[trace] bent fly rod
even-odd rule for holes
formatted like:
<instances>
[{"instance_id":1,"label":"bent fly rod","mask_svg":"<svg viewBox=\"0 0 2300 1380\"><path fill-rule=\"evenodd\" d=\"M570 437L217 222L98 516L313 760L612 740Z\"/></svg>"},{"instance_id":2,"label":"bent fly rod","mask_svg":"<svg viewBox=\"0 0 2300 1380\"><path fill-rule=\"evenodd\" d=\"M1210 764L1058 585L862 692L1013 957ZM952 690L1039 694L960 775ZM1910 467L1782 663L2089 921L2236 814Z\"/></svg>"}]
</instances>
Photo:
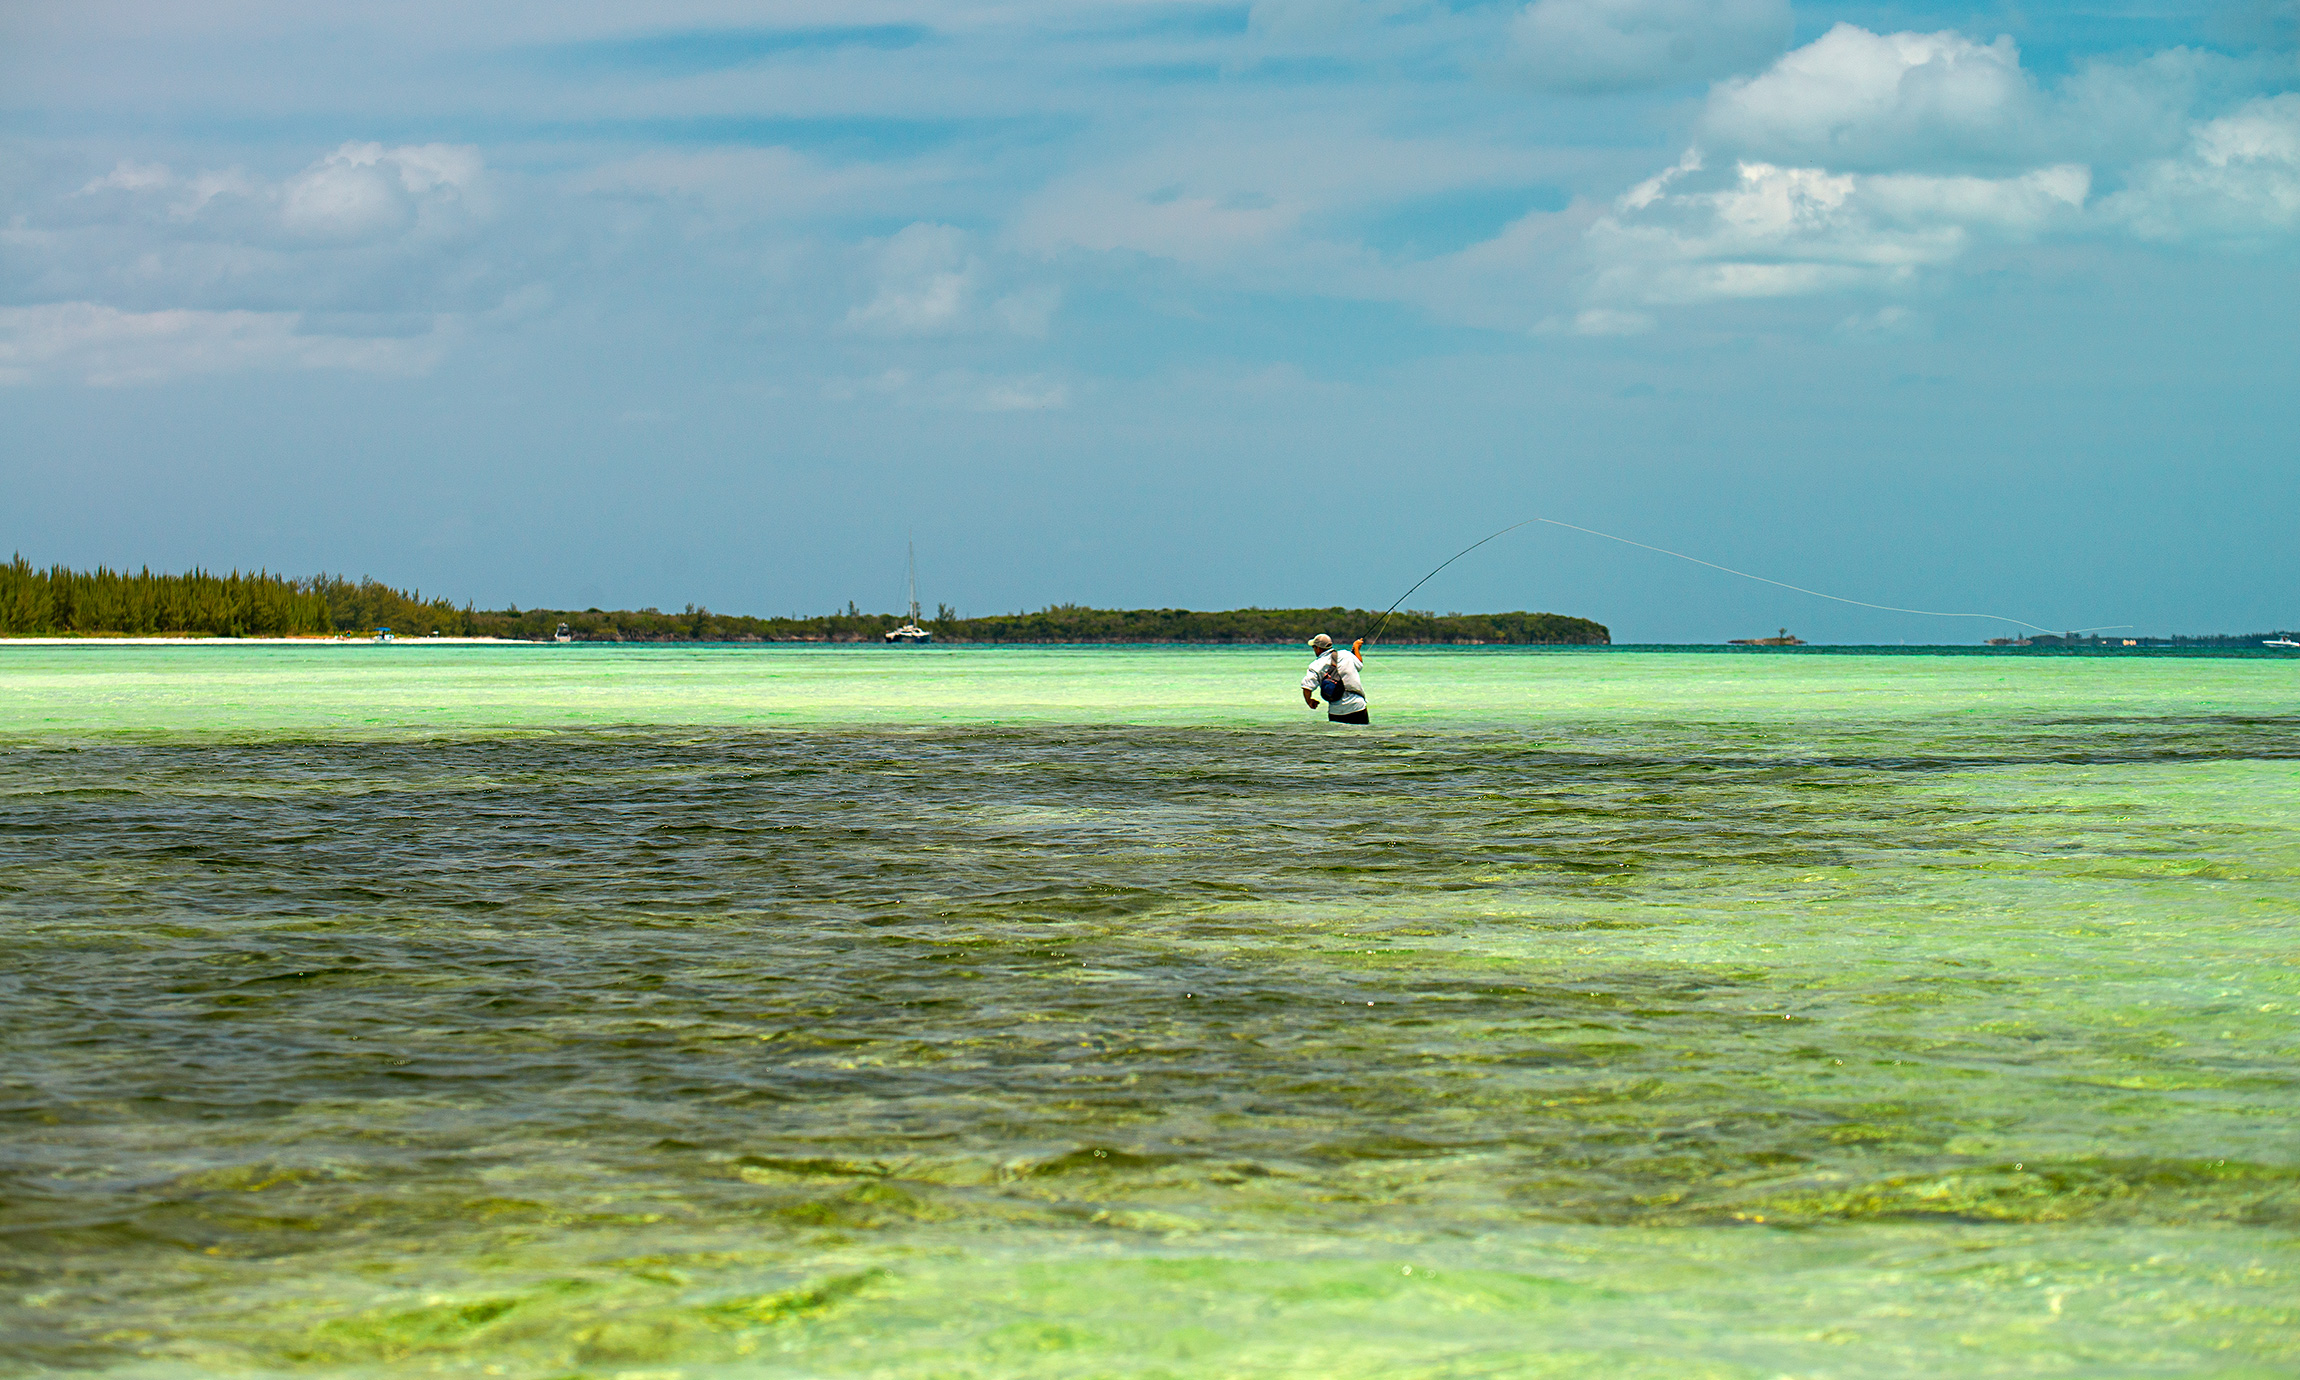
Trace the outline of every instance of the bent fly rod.
<instances>
[{"instance_id":1,"label":"bent fly rod","mask_svg":"<svg viewBox=\"0 0 2300 1380\"><path fill-rule=\"evenodd\" d=\"M1875 610L1935 617L1992 619L2039 632L2051 631L2043 626L2001 614L1936 611L1892 606L1826 593L1728 567L1693 556L1559 520L1535 515L1500 529L1454 554L1420 579L1386 609L1374 632L1365 639L1368 644L1375 642L1398 607L1419 588L1456 561L1497 538L1528 525L1544 524L1590 535L1686 561L1745 579L1764 583L1814 597ZM2081 630L2090 632L2111 630L2105 627Z\"/></svg>"}]
</instances>

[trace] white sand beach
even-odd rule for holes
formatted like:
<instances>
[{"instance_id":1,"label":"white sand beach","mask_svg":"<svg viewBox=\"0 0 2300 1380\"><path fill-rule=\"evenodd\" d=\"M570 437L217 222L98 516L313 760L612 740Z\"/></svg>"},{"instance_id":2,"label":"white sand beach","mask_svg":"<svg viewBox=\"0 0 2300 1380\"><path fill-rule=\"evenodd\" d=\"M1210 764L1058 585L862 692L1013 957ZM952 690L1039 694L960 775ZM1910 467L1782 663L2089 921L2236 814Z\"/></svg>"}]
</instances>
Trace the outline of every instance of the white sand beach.
<instances>
[{"instance_id":1,"label":"white sand beach","mask_svg":"<svg viewBox=\"0 0 2300 1380\"><path fill-rule=\"evenodd\" d=\"M385 643L368 636L288 637L252 637L166 636L122 637L97 635L71 637L46 636L0 637L0 646L121 646L144 647L167 646L295 646L324 647L430 645L556 645L549 643L506 638L433 636L397 638Z\"/></svg>"}]
</instances>

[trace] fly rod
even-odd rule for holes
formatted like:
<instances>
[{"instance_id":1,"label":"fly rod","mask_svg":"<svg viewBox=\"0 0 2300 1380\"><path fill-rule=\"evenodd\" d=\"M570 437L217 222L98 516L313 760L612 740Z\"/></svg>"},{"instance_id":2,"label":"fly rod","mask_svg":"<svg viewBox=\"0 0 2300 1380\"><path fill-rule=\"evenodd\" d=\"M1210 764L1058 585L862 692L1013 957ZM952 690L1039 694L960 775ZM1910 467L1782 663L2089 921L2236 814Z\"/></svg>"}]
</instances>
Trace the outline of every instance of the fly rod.
<instances>
[{"instance_id":1,"label":"fly rod","mask_svg":"<svg viewBox=\"0 0 2300 1380\"><path fill-rule=\"evenodd\" d=\"M2001 614L1949 612L1892 606L1826 593L1728 567L1693 556L1583 526L1535 515L1505 527L1458 551L1407 589L1385 612L1366 642L1375 642L1398 607L1424 584L1455 562L1493 540L1528 525L1544 524L1594 536L1689 562L1742 578L1772 585L1809 596L1875 610L1934 617L1992 619L2039 632L2051 631L2043 626ZM2094 628L2081 631L2104 631L2110 628Z\"/></svg>"}]
</instances>

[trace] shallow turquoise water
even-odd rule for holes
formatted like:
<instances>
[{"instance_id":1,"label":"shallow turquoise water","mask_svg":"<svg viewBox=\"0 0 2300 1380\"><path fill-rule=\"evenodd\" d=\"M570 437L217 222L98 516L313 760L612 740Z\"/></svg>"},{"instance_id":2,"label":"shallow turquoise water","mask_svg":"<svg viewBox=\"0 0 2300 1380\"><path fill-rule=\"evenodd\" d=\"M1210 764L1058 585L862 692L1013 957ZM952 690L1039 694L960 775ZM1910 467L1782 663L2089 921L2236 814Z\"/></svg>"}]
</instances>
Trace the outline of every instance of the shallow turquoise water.
<instances>
[{"instance_id":1,"label":"shallow turquoise water","mask_svg":"<svg viewBox=\"0 0 2300 1380\"><path fill-rule=\"evenodd\" d=\"M779 1376L2286 1375L2300 1368L2299 747L2291 664L2266 660L1378 651L1367 666L1378 726L1345 734L1300 706L1287 649L0 648L0 1286L1 1368L148 1373Z\"/></svg>"}]
</instances>

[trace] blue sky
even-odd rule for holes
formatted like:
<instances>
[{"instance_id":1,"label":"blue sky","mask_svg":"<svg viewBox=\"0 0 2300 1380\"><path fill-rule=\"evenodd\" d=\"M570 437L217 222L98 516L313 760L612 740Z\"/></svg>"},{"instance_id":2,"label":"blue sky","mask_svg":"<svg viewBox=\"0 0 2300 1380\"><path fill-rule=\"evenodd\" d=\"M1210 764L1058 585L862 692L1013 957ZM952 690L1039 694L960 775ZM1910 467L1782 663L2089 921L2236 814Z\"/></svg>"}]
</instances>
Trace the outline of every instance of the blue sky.
<instances>
[{"instance_id":1,"label":"blue sky","mask_svg":"<svg viewBox=\"0 0 2300 1380\"><path fill-rule=\"evenodd\" d=\"M654 3L3 3L0 17L0 541L38 562L343 570L495 605L706 606L755 613L898 604L906 533L916 532L924 598L976 614L1068 601L1124 606L1383 605L1448 553L1506 522L1539 513L1863 600L2163 633L2299 624L2300 428L2300 7L2291 3L1787 4L1777 0L1264 0L1250 4ZM1600 618L1623 640L1716 640L1789 626L1814 640L1975 641L2001 628L1835 606L1546 527L1489 545L1414 597L1417 608L1554 610Z\"/></svg>"}]
</instances>

